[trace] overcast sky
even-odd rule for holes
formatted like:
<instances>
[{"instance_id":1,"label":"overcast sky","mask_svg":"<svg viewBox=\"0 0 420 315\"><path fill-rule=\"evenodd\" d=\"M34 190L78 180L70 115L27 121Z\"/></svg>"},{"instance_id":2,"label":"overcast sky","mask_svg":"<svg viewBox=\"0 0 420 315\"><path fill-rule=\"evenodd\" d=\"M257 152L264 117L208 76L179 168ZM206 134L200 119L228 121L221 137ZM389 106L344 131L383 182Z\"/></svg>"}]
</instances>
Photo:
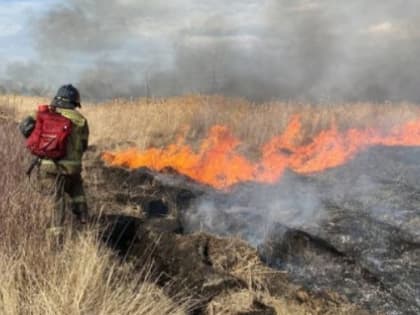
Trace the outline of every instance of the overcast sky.
<instances>
[{"instance_id":1,"label":"overcast sky","mask_svg":"<svg viewBox=\"0 0 420 315\"><path fill-rule=\"evenodd\" d=\"M325 98L352 100L409 100L420 101L420 30L420 0L360 0L348 1L326 0L212 0L20 0L8 1L0 0L0 48L2 85L12 89L42 87L54 90L58 82L72 82L79 85L84 94L93 98L106 98L118 96L169 95L193 92L238 95L260 100L274 98L308 98L315 101Z\"/></svg>"},{"instance_id":2,"label":"overcast sky","mask_svg":"<svg viewBox=\"0 0 420 315\"><path fill-rule=\"evenodd\" d=\"M0 54L2 61L2 66L4 66L7 62L19 60L28 60L34 57L34 43L33 43L29 20L31 16L39 16L45 13L56 0L30 1L32 0L0 0Z\"/></svg>"}]
</instances>

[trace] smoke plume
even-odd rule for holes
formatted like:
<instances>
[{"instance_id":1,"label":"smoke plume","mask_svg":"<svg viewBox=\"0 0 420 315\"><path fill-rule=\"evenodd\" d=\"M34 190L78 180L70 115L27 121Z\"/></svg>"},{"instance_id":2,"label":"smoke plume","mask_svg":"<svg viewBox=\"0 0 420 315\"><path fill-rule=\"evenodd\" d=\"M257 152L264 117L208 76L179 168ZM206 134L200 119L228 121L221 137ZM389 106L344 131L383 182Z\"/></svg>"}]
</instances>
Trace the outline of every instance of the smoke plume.
<instances>
[{"instance_id":1,"label":"smoke plume","mask_svg":"<svg viewBox=\"0 0 420 315\"><path fill-rule=\"evenodd\" d=\"M274 185L242 184L236 187L235 190L224 196L220 197L210 195L199 198L184 215L184 226L187 232L200 230L223 235L238 235L256 247L264 242L275 229L278 233L278 227L303 229L310 230L317 230L327 215L323 203L322 196L323 192L311 183L291 172L287 172L278 183Z\"/></svg>"},{"instance_id":2,"label":"smoke plume","mask_svg":"<svg viewBox=\"0 0 420 315\"><path fill-rule=\"evenodd\" d=\"M2 86L7 89L24 89L29 93L39 93L56 89L57 82L78 84L84 97L98 100L116 97L167 96L188 93L214 93L246 97L258 101L273 99L303 99L317 102L328 101L397 101L401 100L420 101L420 61L417 57L420 52L420 20L418 16L420 5L417 0L397 1L392 0L339 2L331 0L310 1L306 0L292 1L288 0L206 1L176 0L172 1L94 0L64 0L31 20L33 36L38 58L24 63L7 65Z\"/></svg>"}]
</instances>

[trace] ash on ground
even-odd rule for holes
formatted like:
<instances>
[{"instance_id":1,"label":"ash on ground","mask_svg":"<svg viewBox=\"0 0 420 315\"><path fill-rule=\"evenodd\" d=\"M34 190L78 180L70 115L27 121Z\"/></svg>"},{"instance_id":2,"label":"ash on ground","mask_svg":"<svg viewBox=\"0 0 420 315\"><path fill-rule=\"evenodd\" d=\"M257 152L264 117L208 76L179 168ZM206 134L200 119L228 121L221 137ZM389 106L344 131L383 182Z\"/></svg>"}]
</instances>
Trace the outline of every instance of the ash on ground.
<instances>
[{"instance_id":1,"label":"ash on ground","mask_svg":"<svg viewBox=\"0 0 420 315\"><path fill-rule=\"evenodd\" d=\"M383 312L387 314L420 314L420 164L420 149L403 147L375 147L363 152L344 166L309 176L303 176L288 172L276 185L264 185L253 183L240 184L228 193L214 190L210 187L205 187L169 170L160 175L145 169L134 171L113 168L99 167L100 173L97 177L101 185L108 185L107 191L115 191L112 195L101 196L101 204L111 203L114 207L117 199L121 211L140 213L161 231L182 234L204 231L223 236L239 236L255 247L266 264L288 273L288 277L295 283L303 286L314 292L333 291L347 297L349 301L373 312ZM96 189L93 181L88 189Z\"/></svg>"}]
</instances>

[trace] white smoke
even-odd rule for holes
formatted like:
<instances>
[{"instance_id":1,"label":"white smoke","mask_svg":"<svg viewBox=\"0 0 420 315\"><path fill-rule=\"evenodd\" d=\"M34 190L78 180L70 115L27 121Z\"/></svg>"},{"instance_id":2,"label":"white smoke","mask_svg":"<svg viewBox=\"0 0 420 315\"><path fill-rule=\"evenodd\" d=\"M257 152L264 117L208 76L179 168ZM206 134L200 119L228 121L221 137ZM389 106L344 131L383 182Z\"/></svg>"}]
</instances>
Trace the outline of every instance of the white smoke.
<instances>
[{"instance_id":1,"label":"white smoke","mask_svg":"<svg viewBox=\"0 0 420 315\"><path fill-rule=\"evenodd\" d=\"M192 206L190 210L186 211L185 224L187 231L195 231L200 230L225 235L237 235L245 239L255 246L262 244L274 229L280 225L289 228L316 230L326 214L322 202L322 194L314 187L301 178L292 173L287 173L276 185L245 184L237 186L234 191L222 196L207 195L197 200Z\"/></svg>"}]
</instances>

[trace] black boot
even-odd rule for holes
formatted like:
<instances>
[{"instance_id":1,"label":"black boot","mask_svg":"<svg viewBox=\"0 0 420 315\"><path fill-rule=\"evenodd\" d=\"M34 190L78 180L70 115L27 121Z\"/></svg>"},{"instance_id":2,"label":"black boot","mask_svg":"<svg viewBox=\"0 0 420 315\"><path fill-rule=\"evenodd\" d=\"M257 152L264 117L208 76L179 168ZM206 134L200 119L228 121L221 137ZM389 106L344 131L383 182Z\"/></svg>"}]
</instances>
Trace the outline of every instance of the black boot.
<instances>
[{"instance_id":1,"label":"black boot","mask_svg":"<svg viewBox=\"0 0 420 315\"><path fill-rule=\"evenodd\" d=\"M78 221L80 224L84 224L88 223L89 219L88 213L88 209L86 203L77 203L73 205L73 212L78 220Z\"/></svg>"}]
</instances>

